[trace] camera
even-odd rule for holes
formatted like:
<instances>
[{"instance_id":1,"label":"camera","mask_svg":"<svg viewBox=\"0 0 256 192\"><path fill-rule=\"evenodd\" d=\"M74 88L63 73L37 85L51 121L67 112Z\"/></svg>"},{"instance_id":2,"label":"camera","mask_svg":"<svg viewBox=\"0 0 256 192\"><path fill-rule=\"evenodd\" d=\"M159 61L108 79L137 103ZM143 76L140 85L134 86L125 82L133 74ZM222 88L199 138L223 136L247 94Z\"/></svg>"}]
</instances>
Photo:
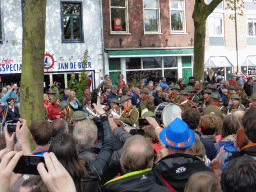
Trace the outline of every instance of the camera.
<instances>
[{"instance_id":1,"label":"camera","mask_svg":"<svg viewBox=\"0 0 256 192\"><path fill-rule=\"evenodd\" d=\"M16 126L18 121L16 120L11 120L6 122L8 123L7 128L8 132L11 133L16 132ZM22 124L22 122L20 126L21 128Z\"/></svg>"},{"instance_id":2,"label":"camera","mask_svg":"<svg viewBox=\"0 0 256 192\"><path fill-rule=\"evenodd\" d=\"M139 126L149 125L148 121L145 119L141 119L140 117L139 122Z\"/></svg>"},{"instance_id":3,"label":"camera","mask_svg":"<svg viewBox=\"0 0 256 192\"><path fill-rule=\"evenodd\" d=\"M97 104L97 99L98 93L95 91L93 91L92 94L91 102L92 108L94 108L92 104L94 103Z\"/></svg>"}]
</instances>

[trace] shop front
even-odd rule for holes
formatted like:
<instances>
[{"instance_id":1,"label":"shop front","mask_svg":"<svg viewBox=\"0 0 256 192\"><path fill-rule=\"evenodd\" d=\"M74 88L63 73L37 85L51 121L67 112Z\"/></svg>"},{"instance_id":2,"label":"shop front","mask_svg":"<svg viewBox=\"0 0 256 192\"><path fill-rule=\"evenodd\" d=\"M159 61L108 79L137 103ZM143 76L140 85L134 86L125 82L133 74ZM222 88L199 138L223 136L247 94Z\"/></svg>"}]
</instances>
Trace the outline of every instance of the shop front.
<instances>
[{"instance_id":1,"label":"shop front","mask_svg":"<svg viewBox=\"0 0 256 192\"><path fill-rule=\"evenodd\" d=\"M228 80L232 77L231 76L233 70L233 66L229 60L224 56L212 56L206 61L205 66L206 70L213 69L215 75L216 77L219 70L224 78L224 80Z\"/></svg>"},{"instance_id":2,"label":"shop front","mask_svg":"<svg viewBox=\"0 0 256 192\"><path fill-rule=\"evenodd\" d=\"M241 70L243 74L251 75L252 76L256 76L256 56L247 56L246 60L242 63Z\"/></svg>"},{"instance_id":3,"label":"shop front","mask_svg":"<svg viewBox=\"0 0 256 192\"><path fill-rule=\"evenodd\" d=\"M193 56L194 52L193 49L150 49L128 50L115 50L111 49L113 50L108 50L107 57L108 59L105 66L105 70L110 76L112 83L114 83L117 81L117 77L119 73L123 74L127 83L132 83L136 85L138 84L140 80L144 80L146 83L150 81L158 82L163 76L169 81L177 82L178 78L183 78L185 83L188 83L189 79L192 75L193 61Z\"/></svg>"}]
</instances>

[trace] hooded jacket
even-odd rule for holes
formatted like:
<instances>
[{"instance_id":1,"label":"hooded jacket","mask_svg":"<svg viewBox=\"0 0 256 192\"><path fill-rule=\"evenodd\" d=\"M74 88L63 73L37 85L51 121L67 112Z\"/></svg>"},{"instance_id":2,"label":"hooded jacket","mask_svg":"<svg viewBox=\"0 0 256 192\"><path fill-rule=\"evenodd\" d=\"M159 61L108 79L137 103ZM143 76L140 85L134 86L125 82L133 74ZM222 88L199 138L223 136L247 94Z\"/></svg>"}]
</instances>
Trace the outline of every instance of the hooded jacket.
<instances>
[{"instance_id":1,"label":"hooded jacket","mask_svg":"<svg viewBox=\"0 0 256 192\"><path fill-rule=\"evenodd\" d=\"M169 189L165 187L158 185L154 182L154 177L151 168L147 168L147 169L139 171L128 173L122 176L109 181L104 186L103 191L106 192L169 192Z\"/></svg>"},{"instance_id":2,"label":"hooded jacket","mask_svg":"<svg viewBox=\"0 0 256 192\"><path fill-rule=\"evenodd\" d=\"M209 171L213 172L210 168L205 165L205 163L196 157L191 155L186 154L182 154L176 153L178 154L172 154L167 156L163 158L153 167L153 171L157 181L157 184L164 186L168 186L169 185L171 186L170 190L172 191L183 192L186 184L190 176L195 173L203 171ZM173 190L171 188L173 188L175 190Z\"/></svg>"}]
</instances>

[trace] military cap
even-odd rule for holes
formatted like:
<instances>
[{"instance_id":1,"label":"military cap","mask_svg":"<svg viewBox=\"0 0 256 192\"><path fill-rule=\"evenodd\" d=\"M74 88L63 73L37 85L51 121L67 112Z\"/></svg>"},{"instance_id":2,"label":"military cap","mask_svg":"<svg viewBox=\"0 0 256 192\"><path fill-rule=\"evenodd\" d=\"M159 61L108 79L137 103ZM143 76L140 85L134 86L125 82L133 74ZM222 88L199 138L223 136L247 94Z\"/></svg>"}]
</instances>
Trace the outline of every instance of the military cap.
<instances>
[{"instance_id":1,"label":"military cap","mask_svg":"<svg viewBox=\"0 0 256 192\"><path fill-rule=\"evenodd\" d=\"M206 89L204 92L204 93L211 94L212 92L211 91Z\"/></svg>"},{"instance_id":2,"label":"military cap","mask_svg":"<svg viewBox=\"0 0 256 192\"><path fill-rule=\"evenodd\" d=\"M210 84L209 83L206 87L206 88L211 89L213 89L212 85Z\"/></svg>"},{"instance_id":3,"label":"military cap","mask_svg":"<svg viewBox=\"0 0 256 192\"><path fill-rule=\"evenodd\" d=\"M188 86L184 89L188 92L193 92L194 90L195 89L191 86Z\"/></svg>"},{"instance_id":4,"label":"military cap","mask_svg":"<svg viewBox=\"0 0 256 192\"><path fill-rule=\"evenodd\" d=\"M240 97L236 94L232 94L230 97L230 99L240 99Z\"/></svg>"},{"instance_id":5,"label":"military cap","mask_svg":"<svg viewBox=\"0 0 256 192\"><path fill-rule=\"evenodd\" d=\"M61 102L60 102L59 106L59 110L61 110L68 106L69 104L69 102L67 101L63 101Z\"/></svg>"},{"instance_id":6,"label":"military cap","mask_svg":"<svg viewBox=\"0 0 256 192\"><path fill-rule=\"evenodd\" d=\"M251 95L250 99L255 100L256 100L256 93L255 93Z\"/></svg>"},{"instance_id":7,"label":"military cap","mask_svg":"<svg viewBox=\"0 0 256 192\"><path fill-rule=\"evenodd\" d=\"M241 87L238 85L237 84L234 88L235 91L240 89Z\"/></svg>"},{"instance_id":8,"label":"military cap","mask_svg":"<svg viewBox=\"0 0 256 192\"><path fill-rule=\"evenodd\" d=\"M153 112L149 111L145 112L142 116L142 118L151 117L155 116L155 114Z\"/></svg>"},{"instance_id":9,"label":"military cap","mask_svg":"<svg viewBox=\"0 0 256 192\"><path fill-rule=\"evenodd\" d=\"M180 86L179 85L175 85L171 87L171 89L176 90L180 90Z\"/></svg>"},{"instance_id":10,"label":"military cap","mask_svg":"<svg viewBox=\"0 0 256 192\"><path fill-rule=\"evenodd\" d=\"M123 102L131 99L131 97L127 95L125 95L121 97L120 102L121 104Z\"/></svg>"},{"instance_id":11,"label":"military cap","mask_svg":"<svg viewBox=\"0 0 256 192\"><path fill-rule=\"evenodd\" d=\"M220 99L220 95L218 93L214 92L213 93L212 92L210 96L211 98Z\"/></svg>"},{"instance_id":12,"label":"military cap","mask_svg":"<svg viewBox=\"0 0 256 192\"><path fill-rule=\"evenodd\" d=\"M227 93L229 91L226 89L222 89L222 93Z\"/></svg>"},{"instance_id":13,"label":"military cap","mask_svg":"<svg viewBox=\"0 0 256 192\"><path fill-rule=\"evenodd\" d=\"M141 89L140 93L144 93L149 94L149 93L148 89L142 88L144 89Z\"/></svg>"},{"instance_id":14,"label":"military cap","mask_svg":"<svg viewBox=\"0 0 256 192\"><path fill-rule=\"evenodd\" d=\"M227 87L229 91L230 90L234 90L234 86L231 85Z\"/></svg>"},{"instance_id":15,"label":"military cap","mask_svg":"<svg viewBox=\"0 0 256 192\"><path fill-rule=\"evenodd\" d=\"M83 120L87 118L87 114L85 112L81 111L75 111L72 116L71 119L74 120Z\"/></svg>"},{"instance_id":16,"label":"military cap","mask_svg":"<svg viewBox=\"0 0 256 192\"><path fill-rule=\"evenodd\" d=\"M210 105L204 109L203 114L205 115L210 114L218 116L221 118L223 118L224 117L222 113L220 108L216 106L212 105Z\"/></svg>"},{"instance_id":17,"label":"military cap","mask_svg":"<svg viewBox=\"0 0 256 192\"><path fill-rule=\"evenodd\" d=\"M120 100L116 98L112 98L110 101L111 103L115 103L119 104L120 102Z\"/></svg>"},{"instance_id":18,"label":"military cap","mask_svg":"<svg viewBox=\"0 0 256 192\"><path fill-rule=\"evenodd\" d=\"M185 90L181 90L179 94L180 95L189 95L189 93Z\"/></svg>"}]
</instances>

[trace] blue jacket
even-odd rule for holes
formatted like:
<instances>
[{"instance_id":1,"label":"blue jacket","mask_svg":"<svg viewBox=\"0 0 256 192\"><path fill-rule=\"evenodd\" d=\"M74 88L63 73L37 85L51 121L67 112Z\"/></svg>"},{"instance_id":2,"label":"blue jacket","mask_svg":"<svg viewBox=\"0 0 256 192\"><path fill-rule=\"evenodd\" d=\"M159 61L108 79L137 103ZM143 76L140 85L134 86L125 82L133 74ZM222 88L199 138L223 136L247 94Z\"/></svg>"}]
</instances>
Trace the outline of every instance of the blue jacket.
<instances>
[{"instance_id":1,"label":"blue jacket","mask_svg":"<svg viewBox=\"0 0 256 192\"><path fill-rule=\"evenodd\" d=\"M107 104L110 108L110 100L114 98L120 99L118 98L120 97L116 94L115 94L111 91L107 97Z\"/></svg>"},{"instance_id":2,"label":"blue jacket","mask_svg":"<svg viewBox=\"0 0 256 192\"><path fill-rule=\"evenodd\" d=\"M165 82L161 82L160 85L160 87L164 87L163 86L169 87L167 83Z\"/></svg>"},{"instance_id":3,"label":"blue jacket","mask_svg":"<svg viewBox=\"0 0 256 192\"><path fill-rule=\"evenodd\" d=\"M60 103L62 101L67 101L68 97L68 95L67 97L64 93L63 96L62 96L60 100L59 98Z\"/></svg>"}]
</instances>

